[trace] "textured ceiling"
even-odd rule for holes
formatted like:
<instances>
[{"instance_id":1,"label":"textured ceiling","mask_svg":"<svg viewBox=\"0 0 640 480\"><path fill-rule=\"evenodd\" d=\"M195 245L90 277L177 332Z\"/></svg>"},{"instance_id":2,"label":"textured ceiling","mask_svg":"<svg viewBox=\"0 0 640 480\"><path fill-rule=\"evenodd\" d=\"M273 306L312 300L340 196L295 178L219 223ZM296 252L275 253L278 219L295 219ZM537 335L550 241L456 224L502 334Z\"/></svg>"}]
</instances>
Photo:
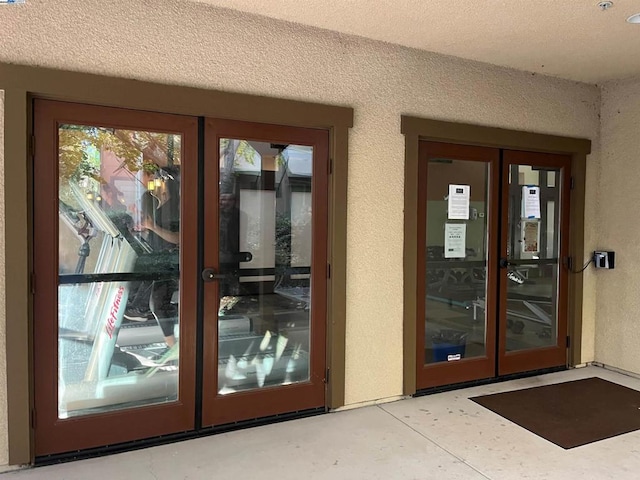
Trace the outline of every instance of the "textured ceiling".
<instances>
[{"instance_id":1,"label":"textured ceiling","mask_svg":"<svg viewBox=\"0 0 640 480\"><path fill-rule=\"evenodd\" d=\"M599 9L597 0L361 0L194 0L205 3L411 47L504 66L592 83L608 80L640 75L640 25L629 24L625 21L628 16L640 12L640 0L614 0L614 6L605 12Z\"/></svg>"}]
</instances>

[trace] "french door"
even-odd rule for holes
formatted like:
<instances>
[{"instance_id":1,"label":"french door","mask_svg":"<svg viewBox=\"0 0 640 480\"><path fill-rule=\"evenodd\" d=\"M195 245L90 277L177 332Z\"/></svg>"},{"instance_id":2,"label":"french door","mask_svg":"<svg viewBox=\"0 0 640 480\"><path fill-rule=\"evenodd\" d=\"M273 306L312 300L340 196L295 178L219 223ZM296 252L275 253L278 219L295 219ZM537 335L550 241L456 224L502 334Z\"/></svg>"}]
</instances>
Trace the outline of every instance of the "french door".
<instances>
[{"instance_id":1,"label":"french door","mask_svg":"<svg viewBox=\"0 0 640 480\"><path fill-rule=\"evenodd\" d=\"M34 123L33 236L35 455L42 456L104 446L296 411L325 407L325 366L328 152L327 131L234 122L40 100L34 100Z\"/></svg>"},{"instance_id":2,"label":"french door","mask_svg":"<svg viewBox=\"0 0 640 480\"><path fill-rule=\"evenodd\" d=\"M325 403L325 322L312 320L326 318L326 275L327 255L326 242L318 249L316 239L326 239L328 210L326 201L327 181L328 135L326 131L216 120L206 120L206 159L216 159L205 163L205 268L201 274L205 282L203 425L208 426L293 411L322 407Z\"/></svg>"},{"instance_id":3,"label":"french door","mask_svg":"<svg viewBox=\"0 0 640 480\"><path fill-rule=\"evenodd\" d=\"M566 156L421 141L419 166L418 255L419 272L417 286L417 385L418 389L566 365L567 314L567 276L570 158Z\"/></svg>"}]
</instances>

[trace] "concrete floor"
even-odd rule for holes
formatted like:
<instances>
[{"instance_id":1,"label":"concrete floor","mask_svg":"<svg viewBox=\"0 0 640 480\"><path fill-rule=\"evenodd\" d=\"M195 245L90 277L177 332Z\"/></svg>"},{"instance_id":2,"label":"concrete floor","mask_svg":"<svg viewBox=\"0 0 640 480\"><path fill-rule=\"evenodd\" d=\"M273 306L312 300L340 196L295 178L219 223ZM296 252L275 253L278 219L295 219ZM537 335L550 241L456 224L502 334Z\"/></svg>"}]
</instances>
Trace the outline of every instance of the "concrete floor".
<instances>
[{"instance_id":1,"label":"concrete floor","mask_svg":"<svg viewBox=\"0 0 640 480\"><path fill-rule=\"evenodd\" d=\"M474 396L596 376L640 390L640 380L597 367L588 367L569 371L455 391L265 426L100 458L10 472L2 476L8 480L45 479L89 480L116 479L154 480L193 479L275 479L280 480L351 479L493 479L640 479L640 430L566 451L468 400Z\"/></svg>"}]
</instances>

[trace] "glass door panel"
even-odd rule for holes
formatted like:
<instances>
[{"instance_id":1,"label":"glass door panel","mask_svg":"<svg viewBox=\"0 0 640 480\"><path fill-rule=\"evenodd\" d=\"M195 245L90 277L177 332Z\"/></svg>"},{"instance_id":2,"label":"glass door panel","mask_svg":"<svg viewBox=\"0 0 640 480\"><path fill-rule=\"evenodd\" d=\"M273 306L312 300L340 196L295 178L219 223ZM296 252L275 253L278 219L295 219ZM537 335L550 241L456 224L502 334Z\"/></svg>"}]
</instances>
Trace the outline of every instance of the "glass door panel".
<instances>
[{"instance_id":1,"label":"glass door panel","mask_svg":"<svg viewBox=\"0 0 640 480\"><path fill-rule=\"evenodd\" d=\"M36 101L35 127L39 152L34 161L34 234L35 238L34 265L39 287L34 301L35 321L36 406L39 420L36 432L36 454L47 454L120 442L193 428L194 360L195 321L190 315L196 303L193 294L179 295L195 287L180 275L193 269L190 252L194 250L195 238L186 239L186 252L180 247L186 232L193 234L195 223L183 214L193 208L195 197L183 194L185 185L193 184L196 124L195 119L55 102ZM53 240L53 249L38 247ZM89 438L86 432L102 432ZM187 349L179 349L185 338ZM135 422L135 429L125 427Z\"/></svg>"},{"instance_id":2,"label":"glass door panel","mask_svg":"<svg viewBox=\"0 0 640 480\"><path fill-rule=\"evenodd\" d=\"M181 135L68 124L58 126L59 170L58 221L59 228L58 349L58 418L67 418L178 400L179 365L178 342L179 336L178 287L180 276L179 248L180 224L180 173ZM145 157L142 150L152 142L157 148L154 158ZM116 274L134 274L113 282L108 279Z\"/></svg>"},{"instance_id":3,"label":"glass door panel","mask_svg":"<svg viewBox=\"0 0 640 480\"><path fill-rule=\"evenodd\" d=\"M279 145L263 142L222 138L220 142L219 244L220 248L220 273L224 278L219 280L218 336L218 393L222 395L309 381L312 257L312 229L313 219L312 196L313 146Z\"/></svg>"},{"instance_id":4,"label":"glass door panel","mask_svg":"<svg viewBox=\"0 0 640 480\"><path fill-rule=\"evenodd\" d=\"M325 131L226 121L208 120L206 128L205 243L205 323L203 425L212 425L309 408L324 407L327 244L328 137Z\"/></svg>"},{"instance_id":5,"label":"glass door panel","mask_svg":"<svg viewBox=\"0 0 640 480\"><path fill-rule=\"evenodd\" d=\"M489 262L495 258L495 234L489 235L495 228L496 216L493 212L497 197L491 192L497 184L498 166L498 152L491 149L424 142L422 146L419 179L420 204L424 209L420 215L419 244L424 246L420 265L424 266L419 291L425 292L419 298L419 320L421 324L418 333L418 368L423 387L437 384L441 376L462 381L491 375L495 341L494 325L495 289L490 282L490 273L494 274L495 267Z\"/></svg>"},{"instance_id":6,"label":"glass door panel","mask_svg":"<svg viewBox=\"0 0 640 480\"><path fill-rule=\"evenodd\" d=\"M447 362L486 355L486 312L488 243L489 194L488 189L490 164L484 162L457 160L429 159L427 174L426 281L425 335L425 363ZM452 212L451 207L458 197L465 203L463 212ZM463 185L460 180L461 172L473 178L473 185Z\"/></svg>"},{"instance_id":7,"label":"glass door panel","mask_svg":"<svg viewBox=\"0 0 640 480\"><path fill-rule=\"evenodd\" d=\"M567 254L567 223L569 164L568 158L562 156L524 152L505 152L503 199L504 238L501 281L503 294L501 330L503 334L502 348L505 356L521 353L519 369L526 368L527 360L531 361L532 369L563 364L566 345L566 269L562 263ZM507 359L501 359L501 369L509 369Z\"/></svg>"},{"instance_id":8,"label":"glass door panel","mask_svg":"<svg viewBox=\"0 0 640 480\"><path fill-rule=\"evenodd\" d=\"M507 313L506 351L512 351L553 346L557 341L557 303L559 262L559 217L554 210L560 205L560 185L555 186L555 177L562 178L561 168L539 168L528 165L511 165L509 179L509 215L508 234Z\"/></svg>"}]
</instances>

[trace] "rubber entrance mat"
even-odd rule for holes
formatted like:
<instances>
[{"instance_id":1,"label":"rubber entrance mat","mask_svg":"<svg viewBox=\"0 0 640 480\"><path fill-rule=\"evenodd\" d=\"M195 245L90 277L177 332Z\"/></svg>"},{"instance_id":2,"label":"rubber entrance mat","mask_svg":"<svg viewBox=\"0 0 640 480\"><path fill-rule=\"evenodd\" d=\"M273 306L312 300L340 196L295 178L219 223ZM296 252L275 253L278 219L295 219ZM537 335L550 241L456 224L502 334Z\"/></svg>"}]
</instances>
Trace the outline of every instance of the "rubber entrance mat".
<instances>
[{"instance_id":1,"label":"rubber entrance mat","mask_svg":"<svg viewBox=\"0 0 640 480\"><path fill-rule=\"evenodd\" d=\"M640 429L640 392L599 378L595 377L580 380L471 398L475 402L549 441L566 449L572 448Z\"/></svg>"}]
</instances>

